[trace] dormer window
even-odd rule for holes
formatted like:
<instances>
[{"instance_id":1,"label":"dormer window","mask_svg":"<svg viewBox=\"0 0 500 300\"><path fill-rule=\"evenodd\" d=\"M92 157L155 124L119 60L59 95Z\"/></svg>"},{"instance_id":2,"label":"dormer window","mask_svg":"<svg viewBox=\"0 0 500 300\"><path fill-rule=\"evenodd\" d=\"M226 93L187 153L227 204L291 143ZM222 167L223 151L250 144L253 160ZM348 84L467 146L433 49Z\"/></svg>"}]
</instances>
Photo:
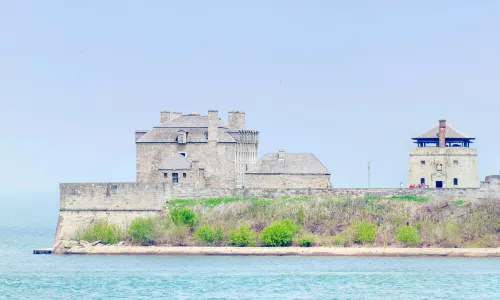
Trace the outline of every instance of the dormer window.
<instances>
[{"instance_id":1,"label":"dormer window","mask_svg":"<svg viewBox=\"0 0 500 300\"><path fill-rule=\"evenodd\" d=\"M179 132L178 130L177 142L180 144L185 144L187 140L187 132L186 132L182 130L180 130Z\"/></svg>"}]
</instances>

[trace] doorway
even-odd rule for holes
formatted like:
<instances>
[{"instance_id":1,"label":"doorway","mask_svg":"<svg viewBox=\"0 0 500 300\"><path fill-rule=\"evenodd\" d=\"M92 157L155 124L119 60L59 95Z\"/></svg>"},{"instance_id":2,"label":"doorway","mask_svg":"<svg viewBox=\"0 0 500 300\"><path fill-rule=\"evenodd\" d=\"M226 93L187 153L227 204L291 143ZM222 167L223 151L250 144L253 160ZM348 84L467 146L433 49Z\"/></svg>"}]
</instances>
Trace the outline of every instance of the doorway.
<instances>
[{"instance_id":1,"label":"doorway","mask_svg":"<svg viewBox=\"0 0 500 300\"><path fill-rule=\"evenodd\" d=\"M443 186L443 181L436 181L436 188L442 188Z\"/></svg>"}]
</instances>

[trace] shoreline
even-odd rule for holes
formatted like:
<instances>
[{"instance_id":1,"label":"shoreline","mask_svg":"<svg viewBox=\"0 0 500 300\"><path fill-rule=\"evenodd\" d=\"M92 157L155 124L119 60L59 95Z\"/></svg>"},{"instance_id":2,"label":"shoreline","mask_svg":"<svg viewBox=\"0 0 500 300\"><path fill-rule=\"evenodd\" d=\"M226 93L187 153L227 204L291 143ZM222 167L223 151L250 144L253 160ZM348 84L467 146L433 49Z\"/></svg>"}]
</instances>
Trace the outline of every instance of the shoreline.
<instances>
[{"instance_id":1,"label":"shoreline","mask_svg":"<svg viewBox=\"0 0 500 300\"><path fill-rule=\"evenodd\" d=\"M163 246L119 246L113 245L109 246L101 245L88 247L78 246L53 252L54 254L71 255L150 255L179 256L202 255L237 256L320 256L343 257L347 256L352 257L500 257L500 248L354 248L332 247L312 247L308 248L300 247L279 247L275 248L261 247L187 247L179 246L175 247Z\"/></svg>"}]
</instances>

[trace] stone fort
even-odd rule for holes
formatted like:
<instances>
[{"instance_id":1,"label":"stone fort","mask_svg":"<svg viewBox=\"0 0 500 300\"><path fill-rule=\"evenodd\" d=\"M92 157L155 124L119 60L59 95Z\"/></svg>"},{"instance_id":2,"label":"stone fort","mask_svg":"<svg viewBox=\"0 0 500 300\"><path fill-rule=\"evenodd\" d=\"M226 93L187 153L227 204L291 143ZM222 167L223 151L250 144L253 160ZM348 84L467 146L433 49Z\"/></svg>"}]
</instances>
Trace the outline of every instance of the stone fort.
<instances>
[{"instance_id":1,"label":"stone fort","mask_svg":"<svg viewBox=\"0 0 500 300\"><path fill-rule=\"evenodd\" d=\"M258 159L259 131L246 128L245 113L238 111L229 111L227 124L220 118L217 110L209 110L207 116L203 116L196 112L185 114L178 112L172 114L168 111L161 111L160 124L149 130L137 130L135 135L137 172L137 182L164 183L169 185L176 184L190 184L199 188L330 188L330 172L312 153L287 153L282 149L276 153L265 154L262 158Z\"/></svg>"},{"instance_id":2,"label":"stone fort","mask_svg":"<svg viewBox=\"0 0 500 300\"><path fill-rule=\"evenodd\" d=\"M431 189L385 188L331 188L329 170L311 153L288 153L283 150L258 157L259 131L246 129L244 112L234 111L228 112L228 122L223 122L215 110L209 110L207 117L196 113L161 112L160 124L148 130L138 130L135 134L137 171L137 182L64 183L60 183L60 211L54 243L55 247L74 238L76 230L98 219L102 219L126 228L134 218L160 215L166 202L176 198L215 197L258 197L275 198L283 196L297 196L360 197L425 196L448 199L500 199L500 176L494 174L479 184L477 168L477 151L469 146L475 139L455 129L442 120L432 129L413 139L417 146L410 151L409 183L426 183Z\"/></svg>"}]
</instances>

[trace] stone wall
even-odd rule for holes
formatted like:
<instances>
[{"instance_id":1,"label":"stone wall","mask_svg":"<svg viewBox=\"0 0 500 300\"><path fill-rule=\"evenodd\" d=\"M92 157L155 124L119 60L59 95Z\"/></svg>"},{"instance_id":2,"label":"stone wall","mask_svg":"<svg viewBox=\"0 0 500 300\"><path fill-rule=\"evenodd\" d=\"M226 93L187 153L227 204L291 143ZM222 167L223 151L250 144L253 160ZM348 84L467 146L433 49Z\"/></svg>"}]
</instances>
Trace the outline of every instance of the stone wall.
<instances>
[{"instance_id":1,"label":"stone wall","mask_svg":"<svg viewBox=\"0 0 500 300\"><path fill-rule=\"evenodd\" d=\"M433 147L419 147L413 149L410 154L409 174L408 181L409 184L421 184L421 178L425 178L425 183L431 187L436 187L436 181L443 181L443 188L475 188L479 187L478 169L477 162L477 151L475 148L459 147L449 147L445 148ZM457 185L454 185L454 178L458 179Z\"/></svg>"},{"instance_id":2,"label":"stone wall","mask_svg":"<svg viewBox=\"0 0 500 300\"><path fill-rule=\"evenodd\" d=\"M326 189L330 187L330 175L321 175L299 174L261 174L249 173L245 175L245 188L271 188L275 187L282 188L301 188L303 187L320 188Z\"/></svg>"},{"instance_id":3,"label":"stone wall","mask_svg":"<svg viewBox=\"0 0 500 300\"><path fill-rule=\"evenodd\" d=\"M94 220L103 219L117 224L126 230L133 218L155 215L159 215L166 202L172 199L179 198L214 197L254 197L277 198L284 196L302 196L353 197L378 196L382 197L403 196L419 196L441 198L453 200L460 199L496 199L500 200L500 176L490 176L487 182L483 182L480 188L470 189L400 189L396 188L378 189L353 188L337 189L265 188L226 189L212 188L198 189L195 184L183 184L173 185L162 183L74 183L60 184L60 211L55 240L55 245L62 240L73 239L77 229L84 227Z\"/></svg>"},{"instance_id":4,"label":"stone wall","mask_svg":"<svg viewBox=\"0 0 500 300\"><path fill-rule=\"evenodd\" d=\"M184 144L170 143L138 143L136 146L137 182L159 182L162 180L158 172L160 165L165 158L176 155L180 152L186 153L186 158L192 161L199 160L199 167L205 169L205 183L207 187L230 188L235 187L236 143L188 143Z\"/></svg>"}]
</instances>

